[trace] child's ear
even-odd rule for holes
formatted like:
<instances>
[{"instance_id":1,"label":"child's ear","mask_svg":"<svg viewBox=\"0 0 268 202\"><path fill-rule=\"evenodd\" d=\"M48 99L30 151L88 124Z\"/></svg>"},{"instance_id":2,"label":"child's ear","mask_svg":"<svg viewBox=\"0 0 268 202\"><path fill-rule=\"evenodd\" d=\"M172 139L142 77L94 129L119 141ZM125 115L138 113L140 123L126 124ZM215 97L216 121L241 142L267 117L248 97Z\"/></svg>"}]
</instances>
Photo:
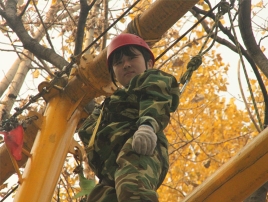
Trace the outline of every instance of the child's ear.
<instances>
[{"instance_id":1,"label":"child's ear","mask_svg":"<svg viewBox=\"0 0 268 202\"><path fill-rule=\"evenodd\" d=\"M147 65L148 69L152 69L153 67L153 62L151 58L148 62L147 60Z\"/></svg>"}]
</instances>

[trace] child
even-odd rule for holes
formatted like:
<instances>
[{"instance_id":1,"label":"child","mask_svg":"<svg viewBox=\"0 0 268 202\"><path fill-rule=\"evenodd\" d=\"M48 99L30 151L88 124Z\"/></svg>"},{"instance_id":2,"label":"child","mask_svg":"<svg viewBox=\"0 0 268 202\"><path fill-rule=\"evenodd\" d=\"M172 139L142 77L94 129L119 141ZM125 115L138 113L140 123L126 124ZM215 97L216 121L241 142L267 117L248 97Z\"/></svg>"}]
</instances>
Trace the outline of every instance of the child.
<instances>
[{"instance_id":1,"label":"child","mask_svg":"<svg viewBox=\"0 0 268 202\"><path fill-rule=\"evenodd\" d=\"M136 202L149 201L158 202L157 190L165 178L169 166L168 159L168 142L163 132L169 121L170 117L170 113L175 111L179 102L179 91L176 79L171 75L159 70L152 69L154 64L154 56L146 42L136 35L124 33L114 38L108 47L107 52L107 62L112 81L117 85L122 86L115 91L113 95L105 99L100 109L96 108L83 124L79 131L79 135L85 146L88 156L89 164L92 169L100 180L88 197L88 201L93 202ZM102 113L100 124L97 124L97 119ZM97 131L95 137L93 134L94 129Z\"/></svg>"}]
</instances>

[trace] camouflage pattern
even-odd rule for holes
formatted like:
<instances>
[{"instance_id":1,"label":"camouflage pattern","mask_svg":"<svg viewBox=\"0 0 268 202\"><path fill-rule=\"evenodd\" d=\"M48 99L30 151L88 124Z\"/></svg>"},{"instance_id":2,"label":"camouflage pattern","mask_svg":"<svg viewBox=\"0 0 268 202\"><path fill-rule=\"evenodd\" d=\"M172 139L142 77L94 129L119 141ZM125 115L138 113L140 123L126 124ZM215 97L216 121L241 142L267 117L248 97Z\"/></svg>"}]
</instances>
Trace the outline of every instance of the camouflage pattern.
<instances>
[{"instance_id":1,"label":"camouflage pattern","mask_svg":"<svg viewBox=\"0 0 268 202\"><path fill-rule=\"evenodd\" d=\"M104 104L103 115L94 143L94 150L87 150L89 164L92 169L100 180L100 184L96 186L89 196L89 201L99 201L104 202L109 200L109 202L118 201L122 202L125 201L131 202L138 201L158 201L156 191L164 179L168 169L168 152L167 154L168 143L163 131L170 119L170 113L175 111L179 102L179 91L176 79L172 76L162 71L161 70L147 70L143 73L134 77L127 88L118 90L110 97L105 99ZM153 155L149 156L140 155L133 151L131 146L133 134L141 124L151 125L154 129L158 138L157 146ZM95 126L97 118L100 113L100 108L96 108L83 124L79 131L79 135L85 146L87 146Z\"/></svg>"}]
</instances>

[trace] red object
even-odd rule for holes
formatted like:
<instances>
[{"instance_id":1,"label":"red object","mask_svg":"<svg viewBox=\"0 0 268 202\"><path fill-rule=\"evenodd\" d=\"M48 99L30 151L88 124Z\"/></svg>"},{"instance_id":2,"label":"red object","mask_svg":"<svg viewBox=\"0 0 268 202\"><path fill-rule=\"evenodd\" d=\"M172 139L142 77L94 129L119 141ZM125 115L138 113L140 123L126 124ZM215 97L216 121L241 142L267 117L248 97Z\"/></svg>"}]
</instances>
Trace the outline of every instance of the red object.
<instances>
[{"instance_id":1,"label":"red object","mask_svg":"<svg viewBox=\"0 0 268 202\"><path fill-rule=\"evenodd\" d=\"M20 125L14 129L8 132L2 131L0 131L0 134L3 134L4 136L4 140L8 149L12 155L16 160L21 160L22 156L23 137L24 131L22 126Z\"/></svg>"},{"instance_id":2,"label":"red object","mask_svg":"<svg viewBox=\"0 0 268 202\"><path fill-rule=\"evenodd\" d=\"M108 66L109 68L111 58L111 54L119 48L124 47L122 46L133 45L137 45L142 47L146 49L150 52L152 60L154 65L155 60L154 56L148 45L143 39L136 35L127 33L123 33L113 38L107 49L107 60Z\"/></svg>"}]
</instances>

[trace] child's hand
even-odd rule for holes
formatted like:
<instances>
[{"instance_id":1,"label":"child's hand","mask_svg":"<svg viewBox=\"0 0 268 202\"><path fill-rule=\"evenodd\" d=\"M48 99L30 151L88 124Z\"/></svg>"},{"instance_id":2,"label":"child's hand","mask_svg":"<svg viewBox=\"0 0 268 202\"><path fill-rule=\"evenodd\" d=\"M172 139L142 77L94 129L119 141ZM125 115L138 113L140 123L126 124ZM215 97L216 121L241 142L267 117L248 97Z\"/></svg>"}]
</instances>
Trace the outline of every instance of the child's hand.
<instances>
[{"instance_id":1,"label":"child's hand","mask_svg":"<svg viewBox=\"0 0 268 202\"><path fill-rule=\"evenodd\" d=\"M147 125L141 125L135 133L134 133L132 145L133 150L137 152L138 154L147 155L152 155L156 146L157 138L157 137L152 127L151 127Z\"/></svg>"}]
</instances>

